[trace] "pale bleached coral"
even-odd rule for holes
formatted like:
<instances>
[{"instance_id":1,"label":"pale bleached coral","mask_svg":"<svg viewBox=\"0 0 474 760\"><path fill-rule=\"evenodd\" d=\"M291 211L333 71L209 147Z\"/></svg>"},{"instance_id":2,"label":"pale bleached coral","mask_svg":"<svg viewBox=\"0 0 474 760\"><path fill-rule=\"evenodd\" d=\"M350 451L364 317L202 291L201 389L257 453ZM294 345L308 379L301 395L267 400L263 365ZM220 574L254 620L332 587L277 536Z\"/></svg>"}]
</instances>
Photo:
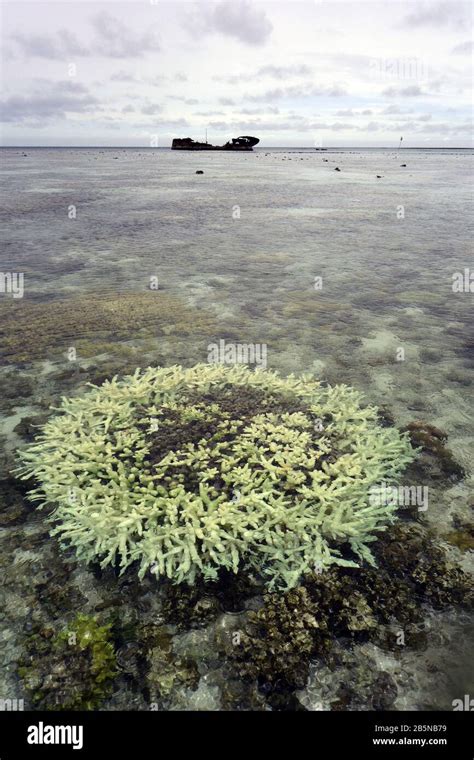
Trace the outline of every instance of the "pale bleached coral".
<instances>
[{"instance_id":1,"label":"pale bleached coral","mask_svg":"<svg viewBox=\"0 0 474 760\"><path fill-rule=\"evenodd\" d=\"M21 453L20 477L34 477L39 484L30 497L52 507L53 532L66 545L72 545L84 561L100 560L102 567L117 562L123 571L136 561L140 578L148 571L178 582L194 582L198 575L214 580L222 568L236 572L245 568L263 577L269 587L293 587L305 572L333 564L354 566L359 560L373 561L369 545L394 518L394 505L371 504L368 490L377 483L394 481L414 455L406 437L393 428L379 427L375 408L361 406L361 394L346 386L326 387L309 375L282 377L270 371L254 370L241 366L198 365L189 369L178 367L141 369L121 380L115 378L77 398L64 398L57 414L48 421L34 443Z\"/></svg>"}]
</instances>

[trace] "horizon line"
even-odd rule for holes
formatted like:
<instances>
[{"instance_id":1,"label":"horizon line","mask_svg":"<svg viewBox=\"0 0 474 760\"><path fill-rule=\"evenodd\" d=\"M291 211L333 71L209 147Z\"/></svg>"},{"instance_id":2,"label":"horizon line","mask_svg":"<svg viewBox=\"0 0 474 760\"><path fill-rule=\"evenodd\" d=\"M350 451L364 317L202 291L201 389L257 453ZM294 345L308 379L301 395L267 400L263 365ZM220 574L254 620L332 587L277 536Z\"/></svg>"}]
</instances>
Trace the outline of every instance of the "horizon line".
<instances>
[{"instance_id":1,"label":"horizon line","mask_svg":"<svg viewBox=\"0 0 474 760\"><path fill-rule=\"evenodd\" d=\"M265 150L275 148L302 148L319 152L323 152L326 150L345 148L370 149L388 149L400 151L411 150L437 150L441 149L450 150L474 150L474 145L468 146L404 146L399 147L394 145L329 145L323 148L304 145L274 145L270 146L255 146L253 150ZM155 147L139 145L32 145L23 144L19 145L0 145L0 149L26 149L59 148L90 149L94 148L119 150L124 149L163 150L171 149L171 146L155 146ZM198 150L193 151L181 151L184 152L207 152ZM230 153L239 151L227 151ZM240 151L243 152L252 152L250 151Z\"/></svg>"}]
</instances>

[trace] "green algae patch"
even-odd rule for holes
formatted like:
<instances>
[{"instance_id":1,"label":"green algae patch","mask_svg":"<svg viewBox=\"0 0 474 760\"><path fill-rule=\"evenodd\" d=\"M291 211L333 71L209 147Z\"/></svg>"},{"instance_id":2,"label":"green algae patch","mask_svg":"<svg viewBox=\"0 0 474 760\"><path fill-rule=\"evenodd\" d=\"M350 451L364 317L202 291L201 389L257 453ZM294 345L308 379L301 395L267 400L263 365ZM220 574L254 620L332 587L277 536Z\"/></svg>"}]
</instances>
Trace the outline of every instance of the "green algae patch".
<instances>
[{"instance_id":1,"label":"green algae patch","mask_svg":"<svg viewBox=\"0 0 474 760\"><path fill-rule=\"evenodd\" d=\"M357 567L362 561L374 564L370 545L395 518L396 505L372 502L370 495L373 485L394 482L414 455L406 436L391 428L380 427L376 408L362 406L361 394L348 386L325 386L309 375L282 377L272 371L252 371L242 366L198 365L194 367L146 368L120 380L116 377L78 397L65 399L34 442L21 452L20 478L35 478L37 485L29 497L51 507L52 532L64 546L73 546L81 560L120 567L121 572L133 564L141 579L148 572L176 583L216 580L220 572L254 571L271 588L293 588L304 573L334 565Z\"/></svg>"},{"instance_id":2,"label":"green algae patch","mask_svg":"<svg viewBox=\"0 0 474 760\"><path fill-rule=\"evenodd\" d=\"M452 545L457 547L462 552L466 552L474 550L474 527L469 525L464 528L452 531L444 536L445 540Z\"/></svg>"},{"instance_id":3,"label":"green algae patch","mask_svg":"<svg viewBox=\"0 0 474 760\"><path fill-rule=\"evenodd\" d=\"M92 710L97 708L110 693L112 681L116 674L116 659L113 645L110 640L111 634L109 625L100 625L94 617L78 614L67 628L56 634L50 629L44 629L30 636L27 642L26 651L19 664L18 673L36 708L50 710Z\"/></svg>"},{"instance_id":4,"label":"green algae patch","mask_svg":"<svg viewBox=\"0 0 474 760\"><path fill-rule=\"evenodd\" d=\"M81 357L95 356L105 350L113 350L115 341L134 339L147 339L171 333L175 336L209 335L215 332L216 326L213 317L208 312L187 307L180 298L161 291L140 293L93 293L55 301L39 302L26 300L12 301L0 305L0 356L3 363L27 362L36 359L51 359L73 346Z\"/></svg>"}]
</instances>

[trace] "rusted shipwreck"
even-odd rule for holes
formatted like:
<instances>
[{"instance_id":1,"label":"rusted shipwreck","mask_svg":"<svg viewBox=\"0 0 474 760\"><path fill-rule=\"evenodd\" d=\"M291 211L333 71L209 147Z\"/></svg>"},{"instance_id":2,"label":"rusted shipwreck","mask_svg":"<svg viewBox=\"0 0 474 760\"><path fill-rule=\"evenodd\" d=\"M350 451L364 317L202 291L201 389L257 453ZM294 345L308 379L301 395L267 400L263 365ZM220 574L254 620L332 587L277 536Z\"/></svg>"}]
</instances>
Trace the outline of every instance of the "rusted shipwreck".
<instances>
[{"instance_id":1,"label":"rusted shipwreck","mask_svg":"<svg viewBox=\"0 0 474 760\"><path fill-rule=\"evenodd\" d=\"M230 151L252 151L254 146L259 143L259 139L251 136L240 136L221 146L214 146L207 142L199 142L189 138L173 138L171 149L176 150L181 150L198 151L207 150Z\"/></svg>"}]
</instances>

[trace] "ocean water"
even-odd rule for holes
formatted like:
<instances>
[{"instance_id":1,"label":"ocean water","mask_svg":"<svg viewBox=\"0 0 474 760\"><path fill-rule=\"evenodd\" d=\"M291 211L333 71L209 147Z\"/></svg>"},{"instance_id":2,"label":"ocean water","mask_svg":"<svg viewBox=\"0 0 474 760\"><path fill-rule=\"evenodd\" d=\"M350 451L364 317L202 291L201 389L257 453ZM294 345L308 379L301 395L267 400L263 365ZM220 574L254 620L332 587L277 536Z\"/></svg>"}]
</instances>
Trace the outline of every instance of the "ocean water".
<instances>
[{"instance_id":1,"label":"ocean water","mask_svg":"<svg viewBox=\"0 0 474 760\"><path fill-rule=\"evenodd\" d=\"M364 392L367 401L385 407L399 426L421 419L441 428L466 476L461 482L440 484L432 492L425 520L438 537L447 537L455 520L464 524L471 519L474 440L472 419L474 347L470 275L473 271L472 150L258 149L249 154L176 152L162 149L1 149L2 200L0 218L2 245L0 272L24 273L24 296L0 293L0 321L2 478L8 479L22 435L17 426L27 417L43 414L62 392L78 392L88 381L152 362L190 365L207 359L210 344L219 340L266 345L268 367L284 373L310 371L329 383L345 382ZM18 654L20 619L6 619L4 667L9 690L18 688L11 666ZM5 527L7 546L22 572L38 559L15 547L15 529ZM7 588L7 604L11 608L22 587L18 574ZM472 553L452 549L459 564L472 569ZM400 706L425 704L413 691L401 697ZM163 311L150 306L150 298L162 299ZM302 701L311 707L310 691Z\"/></svg>"},{"instance_id":2,"label":"ocean water","mask_svg":"<svg viewBox=\"0 0 474 760\"><path fill-rule=\"evenodd\" d=\"M182 352L182 335L174 332L172 314L167 328L166 357L171 362L206 361L208 342L221 338L268 345L268 366L286 372L313 371L331 381L344 381L364 389L371 401L390 402L402 422L419 412L448 431L464 464L468 462L472 430L469 425L472 358L472 292L453 292L453 276L472 265L472 199L469 180L474 155L468 150L327 150L257 150L250 154L180 153L168 150L72 149L8 149L2 151L2 271L25 272L25 299L2 298L3 309L89 295L96 300L106 293L150 293L150 277L158 277L158 292L178 298L184 305L213 314L213 330ZM60 361L52 347L34 360ZM70 342L81 335L81 317L78 313ZM130 323L130 342L136 338L137 324ZM404 349L404 360L397 361L399 347Z\"/></svg>"}]
</instances>

